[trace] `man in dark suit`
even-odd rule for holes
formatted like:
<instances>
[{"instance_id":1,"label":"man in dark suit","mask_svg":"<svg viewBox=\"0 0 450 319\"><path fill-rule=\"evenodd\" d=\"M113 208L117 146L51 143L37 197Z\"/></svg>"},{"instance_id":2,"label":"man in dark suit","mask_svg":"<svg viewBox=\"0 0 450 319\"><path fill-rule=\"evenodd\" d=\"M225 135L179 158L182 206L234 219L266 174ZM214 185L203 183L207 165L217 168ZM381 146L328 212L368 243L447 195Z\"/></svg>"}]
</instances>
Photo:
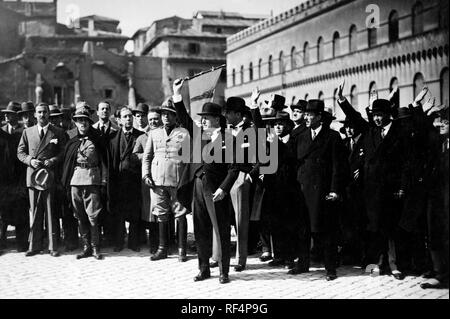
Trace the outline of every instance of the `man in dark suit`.
<instances>
[{"instance_id":1,"label":"man in dark suit","mask_svg":"<svg viewBox=\"0 0 450 319\"><path fill-rule=\"evenodd\" d=\"M44 217L47 217L46 224L49 240L49 249L51 256L57 257L59 254L57 250L57 235L59 226L53 209L54 205L54 199L55 183L50 183L46 189L41 189L35 185L33 178L35 171L45 168L44 174L54 176L57 165L62 158L63 153L67 138L65 132L61 129L49 124L49 106L44 103L40 103L36 108L35 116L37 120L37 125L23 131L17 151L17 155L20 161L28 166L27 171L26 182L29 189L30 207L30 228L29 249L25 256L32 256L38 254L42 249Z\"/></svg>"},{"instance_id":2,"label":"man in dark suit","mask_svg":"<svg viewBox=\"0 0 450 319\"><path fill-rule=\"evenodd\" d=\"M212 253L212 232L214 232L219 243L219 267L220 273L219 282L223 284L229 282L230 244L230 226L229 197L230 191L239 174L238 168L226 160L226 148L235 146L234 137L224 131L220 124L223 120L221 106L213 103L205 103L202 108L202 112L198 114L202 117L202 130L210 139L202 139L201 154L196 154L197 148L193 149L193 156L202 155L201 159L198 163L193 162L186 165L177 190L178 200L186 207L193 207L194 230L196 239L200 272L193 281L201 281L210 277L209 259ZM198 138L197 134L202 132L197 127L194 134L194 122L185 109L180 92L183 84L183 80L176 80L173 86L174 94L173 98L178 118L182 126L188 130L193 141ZM211 161L205 161L205 157L220 156L221 161L217 162L214 157ZM221 154L212 154L220 150Z\"/></svg>"},{"instance_id":3,"label":"man in dark suit","mask_svg":"<svg viewBox=\"0 0 450 319\"><path fill-rule=\"evenodd\" d=\"M15 156L9 171L14 174L15 178L10 181L9 187L5 189L4 205L9 207L3 214L2 222L0 222L0 246L2 245L1 242L6 243L6 233L8 225L14 225L15 227L17 250L24 253L28 247L27 237L29 232L29 218L28 191L25 184L26 168ZM21 108L19 103L15 102L10 102L5 110L0 111L5 115L6 124L2 127L2 131L9 136L10 144L16 151L24 128L17 122L20 115Z\"/></svg>"},{"instance_id":4,"label":"man in dark suit","mask_svg":"<svg viewBox=\"0 0 450 319\"><path fill-rule=\"evenodd\" d=\"M336 235L338 223L338 207L345 190L345 184L347 180L348 170L345 154L345 148L338 132L332 130L323 123L324 102L320 100L309 100L306 108L305 121L308 130L298 136L296 154L297 152L298 170L297 179L300 184L302 196L305 200L309 218L311 232L315 242L320 244L323 248L327 281L336 279L337 247ZM309 257L307 252L305 256L300 256L297 267L289 273L293 274L309 271ZM306 239L310 241L310 235Z\"/></svg>"},{"instance_id":5,"label":"man in dark suit","mask_svg":"<svg viewBox=\"0 0 450 319\"><path fill-rule=\"evenodd\" d=\"M110 175L110 210L113 215L114 221L114 236L115 246L114 251L118 252L122 250L124 245L124 238L126 234L125 221L129 221L128 247L134 251L140 251L139 229L141 206L141 162L137 156L133 151L137 138L144 133L134 128L132 110L128 107L123 107L120 112L122 127L114 136L110 141L110 163L109 167Z\"/></svg>"},{"instance_id":6,"label":"man in dark suit","mask_svg":"<svg viewBox=\"0 0 450 319\"><path fill-rule=\"evenodd\" d=\"M307 101L303 100L299 100L296 104L290 106L292 112L291 117L291 118L294 123L294 127L291 133L290 132L291 139L295 140L301 134L306 130L307 130L304 118L306 108L307 104Z\"/></svg>"},{"instance_id":7,"label":"man in dark suit","mask_svg":"<svg viewBox=\"0 0 450 319\"><path fill-rule=\"evenodd\" d=\"M338 100L340 106L349 120L362 134L362 151L364 159L363 177L364 187L364 194L367 216L367 236L366 263L374 265L371 274L375 276L383 272L390 270L395 278L400 280L404 278L402 262L404 258L401 248L402 244L401 232L398 226L402 213L403 199L407 190L408 181L410 172L411 142L410 137L399 127L398 122L392 122L391 102L387 100L377 99L373 101L371 113L373 117L373 125L363 119L360 113L356 111L342 95L344 83L339 87Z\"/></svg>"}]
</instances>

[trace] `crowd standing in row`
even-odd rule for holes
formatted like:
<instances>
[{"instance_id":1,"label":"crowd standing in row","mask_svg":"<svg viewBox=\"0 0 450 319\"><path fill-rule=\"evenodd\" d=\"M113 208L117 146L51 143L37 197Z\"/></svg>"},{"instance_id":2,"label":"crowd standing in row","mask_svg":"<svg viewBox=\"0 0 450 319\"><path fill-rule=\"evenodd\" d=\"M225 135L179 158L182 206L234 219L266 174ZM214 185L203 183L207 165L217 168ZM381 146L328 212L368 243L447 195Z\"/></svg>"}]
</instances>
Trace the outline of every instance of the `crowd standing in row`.
<instances>
[{"instance_id":1,"label":"crowd standing in row","mask_svg":"<svg viewBox=\"0 0 450 319\"><path fill-rule=\"evenodd\" d=\"M147 239L147 229L152 262L168 257L172 221L176 221L179 262L187 261L187 214L192 213L199 272L194 281L203 281L211 276L210 267L220 267L219 283L229 283L231 247L230 232L233 225L236 233L236 273L247 268L247 256L259 246L262 251L260 259L271 267L285 267L292 276L310 271L311 259L324 262L327 280L336 280L338 264L359 265L373 276L388 274L401 281L409 274L424 276L423 289L448 286L448 192L449 106L436 106L426 87L408 106L396 105L395 92L387 99L379 99L374 91L364 115L344 97L345 81L338 89L338 103L346 117L339 132L331 128L334 118L321 100L299 101L288 110L284 97L275 94L267 101L259 103L260 92L255 88L251 97L252 104L249 108L241 97L229 97L223 107L214 103L205 103L202 107L200 129L186 109L181 94L183 80L176 80L173 85L174 95L159 108L140 103L136 108L122 107L111 117L111 105L104 100L97 105L98 123L92 120L94 110L85 102L78 103L75 109L40 104L11 102L3 112L6 123L0 131L0 216L1 245L5 244L7 224L15 225L17 250L31 256L42 252L45 237L51 256L59 256L58 242L63 238L66 251L77 250L81 236L82 250L77 259L93 256L102 260L100 245L113 245L115 253L121 251L125 245L136 252ZM272 144L277 144L278 168L273 174L261 174L262 168L269 165L252 155L251 130L257 135L265 134L255 148L268 150ZM228 159L227 145L241 148L244 160ZM194 142L196 129L204 133L199 151ZM187 159L181 154L187 145L192 151ZM199 161L193 160L196 151L203 153Z\"/></svg>"}]
</instances>

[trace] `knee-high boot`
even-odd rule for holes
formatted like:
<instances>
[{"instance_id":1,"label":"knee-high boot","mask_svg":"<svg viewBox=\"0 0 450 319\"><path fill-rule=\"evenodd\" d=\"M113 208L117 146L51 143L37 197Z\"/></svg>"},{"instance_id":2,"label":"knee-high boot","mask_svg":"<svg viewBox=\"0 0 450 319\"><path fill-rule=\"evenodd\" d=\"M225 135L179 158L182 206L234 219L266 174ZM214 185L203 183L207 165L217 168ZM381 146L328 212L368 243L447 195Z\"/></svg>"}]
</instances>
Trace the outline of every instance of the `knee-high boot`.
<instances>
[{"instance_id":1,"label":"knee-high boot","mask_svg":"<svg viewBox=\"0 0 450 319\"><path fill-rule=\"evenodd\" d=\"M154 255L149 258L153 261L154 261L167 258L169 242L168 233L168 226L169 226L167 221L163 222L159 222L159 246L157 251Z\"/></svg>"},{"instance_id":2,"label":"knee-high boot","mask_svg":"<svg viewBox=\"0 0 450 319\"><path fill-rule=\"evenodd\" d=\"M187 260L186 252L187 240L187 221L185 216L183 216L177 219L178 241L178 251L179 255L178 260L181 262L186 262Z\"/></svg>"},{"instance_id":3,"label":"knee-high boot","mask_svg":"<svg viewBox=\"0 0 450 319\"><path fill-rule=\"evenodd\" d=\"M92 248L90 244L88 228L80 222L79 223L79 228L83 245L83 249L82 253L77 255L76 258L79 259L86 258L92 256Z\"/></svg>"},{"instance_id":4,"label":"knee-high boot","mask_svg":"<svg viewBox=\"0 0 450 319\"><path fill-rule=\"evenodd\" d=\"M159 244L159 226L157 222L150 222L149 231L149 239L150 253L153 254L157 251Z\"/></svg>"},{"instance_id":5,"label":"knee-high boot","mask_svg":"<svg viewBox=\"0 0 450 319\"><path fill-rule=\"evenodd\" d=\"M91 233L91 234L92 254L94 258L98 260L103 259L103 257L100 252L99 241L100 241L99 237L99 229L98 225L91 225L90 229Z\"/></svg>"}]
</instances>

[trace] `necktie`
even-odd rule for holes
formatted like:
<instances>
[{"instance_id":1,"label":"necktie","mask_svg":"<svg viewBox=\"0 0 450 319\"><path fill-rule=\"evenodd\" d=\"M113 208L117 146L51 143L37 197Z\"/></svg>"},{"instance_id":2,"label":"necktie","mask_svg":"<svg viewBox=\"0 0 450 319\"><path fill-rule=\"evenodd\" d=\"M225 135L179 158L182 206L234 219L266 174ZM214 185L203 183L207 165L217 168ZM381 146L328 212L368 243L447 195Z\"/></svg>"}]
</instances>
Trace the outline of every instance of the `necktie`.
<instances>
[{"instance_id":1,"label":"necktie","mask_svg":"<svg viewBox=\"0 0 450 319\"><path fill-rule=\"evenodd\" d=\"M382 127L381 134L382 139L384 139L386 134L385 131L384 127L383 129Z\"/></svg>"},{"instance_id":2,"label":"necktie","mask_svg":"<svg viewBox=\"0 0 450 319\"><path fill-rule=\"evenodd\" d=\"M131 134L131 132L126 132L125 135L127 141L129 141Z\"/></svg>"},{"instance_id":3,"label":"necktie","mask_svg":"<svg viewBox=\"0 0 450 319\"><path fill-rule=\"evenodd\" d=\"M352 152L354 147L355 142L353 138L351 138L350 141L350 148Z\"/></svg>"},{"instance_id":4,"label":"necktie","mask_svg":"<svg viewBox=\"0 0 450 319\"><path fill-rule=\"evenodd\" d=\"M106 127L104 124L101 129L102 135L105 135L106 131Z\"/></svg>"},{"instance_id":5,"label":"necktie","mask_svg":"<svg viewBox=\"0 0 450 319\"><path fill-rule=\"evenodd\" d=\"M316 137L316 133L313 129L312 131L312 139L313 141Z\"/></svg>"},{"instance_id":6,"label":"necktie","mask_svg":"<svg viewBox=\"0 0 450 319\"><path fill-rule=\"evenodd\" d=\"M41 141L44 137L44 129L40 129L39 136Z\"/></svg>"}]
</instances>

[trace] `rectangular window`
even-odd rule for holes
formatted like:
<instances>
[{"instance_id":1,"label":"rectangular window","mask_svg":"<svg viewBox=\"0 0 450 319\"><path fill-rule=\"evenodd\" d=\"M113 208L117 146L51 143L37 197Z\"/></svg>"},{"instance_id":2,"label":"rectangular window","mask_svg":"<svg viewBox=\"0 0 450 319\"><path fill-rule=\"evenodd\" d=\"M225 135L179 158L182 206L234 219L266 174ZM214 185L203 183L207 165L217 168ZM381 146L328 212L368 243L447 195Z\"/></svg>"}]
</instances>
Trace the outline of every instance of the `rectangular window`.
<instances>
[{"instance_id":1,"label":"rectangular window","mask_svg":"<svg viewBox=\"0 0 450 319\"><path fill-rule=\"evenodd\" d=\"M113 97L113 91L114 93L113 89L105 89L104 92L104 98L107 99L112 99Z\"/></svg>"},{"instance_id":2,"label":"rectangular window","mask_svg":"<svg viewBox=\"0 0 450 319\"><path fill-rule=\"evenodd\" d=\"M189 54L199 54L200 52L200 45L197 43L189 43L188 46L188 50Z\"/></svg>"}]
</instances>

